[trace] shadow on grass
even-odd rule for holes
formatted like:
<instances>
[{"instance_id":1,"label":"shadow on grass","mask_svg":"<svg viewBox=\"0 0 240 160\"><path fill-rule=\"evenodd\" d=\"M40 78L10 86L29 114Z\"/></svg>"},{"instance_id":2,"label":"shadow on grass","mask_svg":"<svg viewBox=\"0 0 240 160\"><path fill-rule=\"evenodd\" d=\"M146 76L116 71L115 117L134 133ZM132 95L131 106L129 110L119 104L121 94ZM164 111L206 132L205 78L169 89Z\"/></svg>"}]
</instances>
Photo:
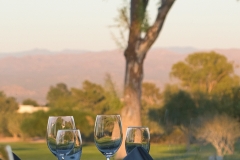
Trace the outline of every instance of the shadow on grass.
<instances>
[{"instance_id":1,"label":"shadow on grass","mask_svg":"<svg viewBox=\"0 0 240 160\"><path fill-rule=\"evenodd\" d=\"M214 155L215 151L213 147L209 145L204 145L206 146L200 145L191 145L191 147L187 150L185 145L159 145L158 149L153 151L151 154L154 160L207 160L210 155Z\"/></svg>"},{"instance_id":2,"label":"shadow on grass","mask_svg":"<svg viewBox=\"0 0 240 160\"><path fill-rule=\"evenodd\" d=\"M182 145L162 145L154 146L153 148L155 149L151 154L154 160L208 160L209 156L216 155L216 151L214 147L212 145L208 144L206 145L191 145L190 149L188 150L187 151L185 147L184 149L184 145L180 146ZM224 156L224 160L240 160L240 144L239 142L235 145L235 149L234 154L230 155L226 155Z\"/></svg>"}]
</instances>

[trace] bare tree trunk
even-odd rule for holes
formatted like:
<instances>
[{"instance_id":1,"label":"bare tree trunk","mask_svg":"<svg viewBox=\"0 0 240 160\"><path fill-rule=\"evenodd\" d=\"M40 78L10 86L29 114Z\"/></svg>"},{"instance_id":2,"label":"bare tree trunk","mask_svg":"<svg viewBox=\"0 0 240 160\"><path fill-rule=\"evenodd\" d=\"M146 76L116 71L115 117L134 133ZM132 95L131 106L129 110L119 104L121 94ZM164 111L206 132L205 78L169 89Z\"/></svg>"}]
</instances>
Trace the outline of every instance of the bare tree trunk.
<instances>
[{"instance_id":1,"label":"bare tree trunk","mask_svg":"<svg viewBox=\"0 0 240 160\"><path fill-rule=\"evenodd\" d=\"M120 159L124 157L126 155L125 146L125 136L126 130L128 126L140 126L142 125L141 118L141 87L143 76L143 58L138 58L134 52L135 51L130 51L126 50L125 53L126 61L126 65L124 93L124 99L125 105L121 112L122 121L123 133L124 137L122 145L119 150L117 156L116 154L116 159ZM129 57L127 56L132 55L134 56Z\"/></svg>"}]
</instances>

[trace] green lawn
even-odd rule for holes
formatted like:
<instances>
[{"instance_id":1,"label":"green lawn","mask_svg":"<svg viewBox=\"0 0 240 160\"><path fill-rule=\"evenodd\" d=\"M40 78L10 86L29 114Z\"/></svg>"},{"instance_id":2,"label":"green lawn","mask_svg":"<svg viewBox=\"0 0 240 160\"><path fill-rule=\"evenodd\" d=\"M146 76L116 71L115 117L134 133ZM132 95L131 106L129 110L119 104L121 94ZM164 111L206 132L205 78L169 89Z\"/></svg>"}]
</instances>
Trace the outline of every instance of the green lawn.
<instances>
[{"instance_id":1,"label":"green lawn","mask_svg":"<svg viewBox=\"0 0 240 160\"><path fill-rule=\"evenodd\" d=\"M208 160L209 155L214 155L215 151L213 147L209 145L203 146L195 145L191 146L190 150L186 152L186 149L184 145L161 145L153 144L151 145L150 154L154 160ZM13 143L8 143L12 148L13 152L17 154L22 160L52 160L56 159L48 149L46 143L38 143L20 142L17 142ZM106 160L104 156L98 151L94 144L88 144L90 145L85 145L83 148L83 153L81 159L82 160ZM226 156L225 155L224 160L239 160L240 158L240 144L238 144L235 149L235 153L232 155Z\"/></svg>"}]
</instances>

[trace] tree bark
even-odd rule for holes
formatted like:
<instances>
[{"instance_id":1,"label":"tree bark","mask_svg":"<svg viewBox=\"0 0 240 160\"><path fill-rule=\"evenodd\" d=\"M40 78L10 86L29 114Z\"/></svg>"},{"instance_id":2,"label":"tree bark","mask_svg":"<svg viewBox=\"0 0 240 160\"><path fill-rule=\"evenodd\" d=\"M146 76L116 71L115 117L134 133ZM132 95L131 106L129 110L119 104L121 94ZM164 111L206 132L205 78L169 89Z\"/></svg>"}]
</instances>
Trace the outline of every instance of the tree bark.
<instances>
[{"instance_id":1,"label":"tree bark","mask_svg":"<svg viewBox=\"0 0 240 160\"><path fill-rule=\"evenodd\" d=\"M124 137L122 145L117 155L116 154L116 159L120 159L124 157L126 155L125 146L125 136L126 130L128 126L140 126L142 125L141 120L141 100L140 102L141 96L141 88L143 77L143 62L144 58L141 58L137 57L135 52L126 50L125 52L126 62L125 80L124 95L124 101L125 105L121 112L122 122L123 133Z\"/></svg>"}]
</instances>

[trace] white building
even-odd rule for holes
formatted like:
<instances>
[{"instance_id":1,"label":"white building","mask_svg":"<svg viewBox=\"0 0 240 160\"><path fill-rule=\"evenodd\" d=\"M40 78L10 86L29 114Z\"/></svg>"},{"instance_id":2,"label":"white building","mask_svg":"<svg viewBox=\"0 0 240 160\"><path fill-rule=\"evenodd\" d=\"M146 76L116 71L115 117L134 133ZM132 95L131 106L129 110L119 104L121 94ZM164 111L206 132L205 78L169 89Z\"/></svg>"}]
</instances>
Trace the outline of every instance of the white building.
<instances>
[{"instance_id":1,"label":"white building","mask_svg":"<svg viewBox=\"0 0 240 160\"><path fill-rule=\"evenodd\" d=\"M48 107L44 107L40 106L36 107L31 105L24 105L20 104L19 107L18 111L16 112L21 113L31 113L42 110L44 111L48 111L50 109Z\"/></svg>"}]
</instances>

